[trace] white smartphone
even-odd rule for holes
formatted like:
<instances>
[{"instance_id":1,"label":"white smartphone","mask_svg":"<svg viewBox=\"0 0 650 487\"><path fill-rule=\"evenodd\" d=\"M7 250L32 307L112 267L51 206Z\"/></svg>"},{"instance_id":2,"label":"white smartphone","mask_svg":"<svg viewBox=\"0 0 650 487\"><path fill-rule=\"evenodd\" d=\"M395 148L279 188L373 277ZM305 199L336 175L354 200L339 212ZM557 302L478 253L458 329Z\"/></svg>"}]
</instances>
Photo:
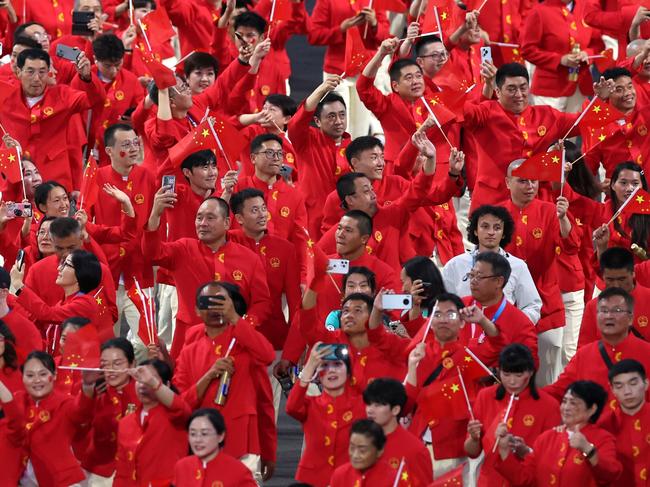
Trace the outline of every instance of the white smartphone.
<instances>
[{"instance_id":1,"label":"white smartphone","mask_svg":"<svg viewBox=\"0 0 650 487\"><path fill-rule=\"evenodd\" d=\"M345 259L329 259L328 267L327 272L334 274L347 274L349 270L349 260Z\"/></svg>"},{"instance_id":2,"label":"white smartphone","mask_svg":"<svg viewBox=\"0 0 650 487\"><path fill-rule=\"evenodd\" d=\"M487 61L488 62L492 64L493 64L493 60L492 56L491 47L488 46L480 47L481 63L482 64Z\"/></svg>"},{"instance_id":3,"label":"white smartphone","mask_svg":"<svg viewBox=\"0 0 650 487\"><path fill-rule=\"evenodd\" d=\"M382 297L382 305L384 309L395 310L399 309L406 310L410 310L412 307L412 296L409 294L384 294Z\"/></svg>"}]
</instances>

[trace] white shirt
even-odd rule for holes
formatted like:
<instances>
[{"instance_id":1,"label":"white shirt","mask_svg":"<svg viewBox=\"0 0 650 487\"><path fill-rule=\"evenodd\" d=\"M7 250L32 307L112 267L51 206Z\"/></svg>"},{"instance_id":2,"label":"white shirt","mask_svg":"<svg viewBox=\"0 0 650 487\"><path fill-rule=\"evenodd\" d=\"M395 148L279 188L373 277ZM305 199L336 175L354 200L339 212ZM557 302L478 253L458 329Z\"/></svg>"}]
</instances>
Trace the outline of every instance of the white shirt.
<instances>
[{"instance_id":1,"label":"white shirt","mask_svg":"<svg viewBox=\"0 0 650 487\"><path fill-rule=\"evenodd\" d=\"M504 294L508 300L526 314L535 325L539 321L542 302L526 263L522 260L509 254L499 247L499 254L507 259L511 267L511 275L504 289ZM476 250L458 255L449 260L442 270L442 275L446 291L462 297L471 295L470 284L469 280L463 281L464 276L473 268L475 257L480 253Z\"/></svg>"}]
</instances>

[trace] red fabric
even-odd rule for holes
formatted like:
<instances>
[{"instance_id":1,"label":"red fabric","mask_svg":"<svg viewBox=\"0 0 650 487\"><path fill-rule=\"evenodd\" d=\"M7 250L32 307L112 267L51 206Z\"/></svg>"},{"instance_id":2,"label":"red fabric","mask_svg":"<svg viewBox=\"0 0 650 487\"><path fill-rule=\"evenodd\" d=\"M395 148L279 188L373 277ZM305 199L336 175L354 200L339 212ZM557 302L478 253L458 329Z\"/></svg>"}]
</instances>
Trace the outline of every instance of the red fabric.
<instances>
[{"instance_id":1,"label":"red fabric","mask_svg":"<svg viewBox=\"0 0 650 487\"><path fill-rule=\"evenodd\" d=\"M173 479L175 463L187 453L187 439L186 424L191 412L190 408L179 396L175 396L170 409L160 404L148 410L145 419L141 421L142 406L140 405L134 413L126 416L119 422L117 439L118 443L116 458L116 472L113 485L117 487L147 486L160 487L169 485Z\"/></svg>"},{"instance_id":2,"label":"red fabric","mask_svg":"<svg viewBox=\"0 0 650 487\"><path fill-rule=\"evenodd\" d=\"M11 183L19 183L22 179L22 174L20 160L20 155L17 148L12 148L6 149L0 148L0 171L7 180Z\"/></svg>"},{"instance_id":3,"label":"red fabric","mask_svg":"<svg viewBox=\"0 0 650 487\"><path fill-rule=\"evenodd\" d=\"M635 195L629 203L624 207L623 212L629 214L648 214L650 211L650 194L641 188L639 188Z\"/></svg>"},{"instance_id":4,"label":"red fabric","mask_svg":"<svg viewBox=\"0 0 650 487\"><path fill-rule=\"evenodd\" d=\"M55 39L71 32L72 17L71 13L73 9L73 0L40 0L30 1L24 0L26 5L26 17L23 21L33 21L38 23L43 26L48 33ZM14 4L16 11L19 16L22 12L22 6L19 10L19 4Z\"/></svg>"},{"instance_id":5,"label":"red fabric","mask_svg":"<svg viewBox=\"0 0 650 487\"><path fill-rule=\"evenodd\" d=\"M88 160L87 165L84 169L80 193L80 208L91 209L97 201L99 194L99 188L96 182L98 167L96 162L91 155Z\"/></svg>"},{"instance_id":6,"label":"red fabric","mask_svg":"<svg viewBox=\"0 0 650 487\"><path fill-rule=\"evenodd\" d=\"M422 416L422 419L429 423L438 420L459 420L468 419L470 415L458 376L454 377L450 377L444 380L436 381L429 387L424 388L418 397L420 402L418 410Z\"/></svg>"},{"instance_id":7,"label":"red fabric","mask_svg":"<svg viewBox=\"0 0 650 487\"><path fill-rule=\"evenodd\" d=\"M240 461L225 453L219 452L216 457L205 465L202 460L193 455L180 459L176 464L174 470L174 485L190 487L202 487L205 485L220 485L248 487L257 487L250 470Z\"/></svg>"},{"instance_id":8,"label":"red fabric","mask_svg":"<svg viewBox=\"0 0 650 487\"><path fill-rule=\"evenodd\" d=\"M201 322L195 312L195 294L198 287L212 280L223 280L238 285L241 293L248 305L248 314L254 316L261 322L267 319L271 305L262 261L254 253L242 246L233 242L226 242L221 248L214 252L208 247L196 239L185 238L172 242L162 242L160 232L145 231L142 244L143 253L150 256L153 264L164 266L171 272L177 287L179 305L177 317L177 324L172 347L172 356L177 357L184 342L185 331L189 326ZM187 266L187 262L193 262L192 266Z\"/></svg>"},{"instance_id":9,"label":"red fabric","mask_svg":"<svg viewBox=\"0 0 650 487\"><path fill-rule=\"evenodd\" d=\"M354 486L365 487L389 485L394 485L394 480L396 476L396 472L380 457L377 462L367 469L362 472L354 468L349 462L342 465L337 468L332 475L329 485L332 487L343 487ZM402 482L401 477L398 486L409 486L413 484L407 482ZM406 474L406 479L408 479L408 472L404 471L402 475Z\"/></svg>"},{"instance_id":10,"label":"red fabric","mask_svg":"<svg viewBox=\"0 0 650 487\"><path fill-rule=\"evenodd\" d=\"M404 458L405 462L404 466L412 477L415 485L427 486L433 481L433 467L430 454L426 447L421 440L400 425L398 425L394 431L386 435L386 442L381 459L389 465L393 470L392 479L394 477L399 466L401 459Z\"/></svg>"},{"instance_id":11,"label":"red fabric","mask_svg":"<svg viewBox=\"0 0 650 487\"><path fill-rule=\"evenodd\" d=\"M496 440L494 433L497 424L502 421L510 399L510 395L506 393L501 400L497 400L495 396L498 385L493 386L480 390L473 405L474 415L476 419L482 423L482 433L481 442L486 458L481 469L478 481L478 487L490 487L495 485L511 486L494 468L494 463L499 451L492 453L492 449ZM510 433L523 439L527 445L532 445L537 437L547 430L561 423L557 401L543 391L539 391L540 398L536 400L532 397L528 388L516 397L507 422ZM491 434L487 434L489 429Z\"/></svg>"},{"instance_id":12,"label":"red fabric","mask_svg":"<svg viewBox=\"0 0 650 487\"><path fill-rule=\"evenodd\" d=\"M335 468L349 461L348 450L350 429L355 419L365 418L365 406L361 396L355 388L346 385L343 394L333 398L325 392L318 396L306 396L307 388L298 382L292 389L287 400L286 407L287 414L302 423L304 434L304 447L295 476L296 480L318 487L324 487L329 485L331 476Z\"/></svg>"},{"instance_id":13,"label":"red fabric","mask_svg":"<svg viewBox=\"0 0 650 487\"><path fill-rule=\"evenodd\" d=\"M96 328L91 323L74 332L68 333L66 337L65 349L61 363L62 366L79 367L99 367L100 359L100 343Z\"/></svg>"},{"instance_id":14,"label":"red fabric","mask_svg":"<svg viewBox=\"0 0 650 487\"><path fill-rule=\"evenodd\" d=\"M215 5L202 0L185 1L173 0L163 0L160 4L167 9L170 18L178 30L181 47L181 57L189 54L192 50L205 51L207 43L212 37L216 22L212 14L220 12Z\"/></svg>"},{"instance_id":15,"label":"red fabric","mask_svg":"<svg viewBox=\"0 0 650 487\"><path fill-rule=\"evenodd\" d=\"M275 350L282 350L289 331L289 326L282 310L282 294L285 294L289 312L289 323L291 323L301 303L300 282L299 270L296 260L296 248L288 241L278 237L266 234L258 243L251 238L247 237L242 230L229 231L229 236L233 241L246 247L259 255L265 265L266 274L272 306L269 318L260 324L259 330L272 344Z\"/></svg>"},{"instance_id":16,"label":"red fabric","mask_svg":"<svg viewBox=\"0 0 650 487\"><path fill-rule=\"evenodd\" d=\"M4 419L0 421L0 454L3 461L3 474L0 483L1 487L13 487L19 483L24 467L22 461L24 454L17 439L15 434L22 426L16 423L10 423L8 419ZM21 370L4 367L0 369L0 381L14 394L24 389ZM12 411L16 409L16 401L14 399L8 406ZM8 405L3 405L4 409Z\"/></svg>"},{"instance_id":17,"label":"red fabric","mask_svg":"<svg viewBox=\"0 0 650 487\"><path fill-rule=\"evenodd\" d=\"M366 48L360 33L359 28L355 26L347 31L345 49L344 71L346 78L352 78L360 74L368 62L373 57L373 52Z\"/></svg>"},{"instance_id":18,"label":"red fabric","mask_svg":"<svg viewBox=\"0 0 650 487\"><path fill-rule=\"evenodd\" d=\"M600 341L590 343L580 348L564 369L556 382L543 389L559 400L565 393L567 386L577 380L591 380L601 385L605 390L609 391L610 400L614 398L608 383L608 369L600 353L598 345ZM616 363L624 359L634 359L642 363L646 370L650 365L650 343L635 337L630 333L622 342L614 347L603 341L606 351L612 362Z\"/></svg>"},{"instance_id":19,"label":"red fabric","mask_svg":"<svg viewBox=\"0 0 650 487\"><path fill-rule=\"evenodd\" d=\"M156 329L155 317L151 316L149 304L152 300L144 292L141 294L134 285L127 290L127 295L137 309L137 310L140 315L138 326L138 336L146 347L151 343L155 343L157 334Z\"/></svg>"},{"instance_id":20,"label":"red fabric","mask_svg":"<svg viewBox=\"0 0 650 487\"><path fill-rule=\"evenodd\" d=\"M140 21L142 27L146 33L148 39L152 46L156 46L164 43L176 35L169 17L165 9L163 8L157 8L144 15Z\"/></svg>"},{"instance_id":21,"label":"red fabric","mask_svg":"<svg viewBox=\"0 0 650 487\"><path fill-rule=\"evenodd\" d=\"M169 157L170 161L174 167L180 167L184 159L195 152L202 150L211 150L216 151L219 147L217 141L211 132L208 120L206 119L195 127L173 146L169 150Z\"/></svg>"},{"instance_id":22,"label":"red fabric","mask_svg":"<svg viewBox=\"0 0 650 487\"><path fill-rule=\"evenodd\" d=\"M598 452L598 464L594 467L584 457L582 452L569 446L569 437L566 431L562 430L552 429L542 433L532 445L533 451L527 455L523 462L517 461L511 453L504 462L499 456L496 460L495 469L514 484L556 485L563 487L579 485L592 487L614 483L620 475L622 468L616 457L616 447L614 437L604 430L592 424L586 424L580 431L590 443L594 444Z\"/></svg>"},{"instance_id":23,"label":"red fabric","mask_svg":"<svg viewBox=\"0 0 650 487\"><path fill-rule=\"evenodd\" d=\"M513 176L525 179L530 179L542 181L552 181L561 182L563 168L562 165L563 154L561 150L552 151L535 154L529 158L520 166L512 171Z\"/></svg>"},{"instance_id":24,"label":"red fabric","mask_svg":"<svg viewBox=\"0 0 650 487\"><path fill-rule=\"evenodd\" d=\"M43 342L41 334L32 321L31 321L18 310L10 309L9 313L2 317L2 321L7 325L14 335L16 339L15 347L17 352L19 363L22 363L28 354L34 350L43 350Z\"/></svg>"}]
</instances>

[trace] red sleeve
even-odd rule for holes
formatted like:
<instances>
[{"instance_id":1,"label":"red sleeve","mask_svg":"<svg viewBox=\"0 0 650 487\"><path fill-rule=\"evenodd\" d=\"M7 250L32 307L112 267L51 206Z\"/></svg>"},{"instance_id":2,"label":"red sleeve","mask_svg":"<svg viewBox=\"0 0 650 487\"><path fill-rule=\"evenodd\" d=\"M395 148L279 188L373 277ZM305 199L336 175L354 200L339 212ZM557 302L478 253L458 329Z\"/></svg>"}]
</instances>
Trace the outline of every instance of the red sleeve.
<instances>
[{"instance_id":1,"label":"red sleeve","mask_svg":"<svg viewBox=\"0 0 650 487\"><path fill-rule=\"evenodd\" d=\"M297 308L293 320L291 320L290 328L284 345L281 358L284 360L288 360L295 364L297 364L307 345L301 333L301 328L299 323L300 317L299 307Z\"/></svg>"},{"instance_id":2,"label":"red sleeve","mask_svg":"<svg viewBox=\"0 0 650 487\"><path fill-rule=\"evenodd\" d=\"M397 357L402 356L406 356L407 349L410 341L409 340L398 336L392 333L387 332L381 323L377 328L369 329L367 333L370 343L385 354Z\"/></svg>"},{"instance_id":3,"label":"red sleeve","mask_svg":"<svg viewBox=\"0 0 650 487\"><path fill-rule=\"evenodd\" d=\"M148 109L144 107L144 99L139 102L134 110L131 115L131 122L133 127L137 134L144 134L145 123L149 117L153 110L153 106Z\"/></svg>"},{"instance_id":4,"label":"red sleeve","mask_svg":"<svg viewBox=\"0 0 650 487\"><path fill-rule=\"evenodd\" d=\"M241 318L235 325L234 338L237 338L237 344L247 349L247 353L249 353L253 359L265 365L269 365L275 359L275 352L272 345L261 333L256 330L254 325L249 319Z\"/></svg>"},{"instance_id":5,"label":"red sleeve","mask_svg":"<svg viewBox=\"0 0 650 487\"><path fill-rule=\"evenodd\" d=\"M637 283L645 287L650 287L650 260L635 265L634 269L635 273L635 276Z\"/></svg>"},{"instance_id":6,"label":"red sleeve","mask_svg":"<svg viewBox=\"0 0 650 487\"><path fill-rule=\"evenodd\" d=\"M505 460L502 460L500 454L494 455L494 467L500 473L509 481L513 484L529 486L535 485L536 454L544 452L538 438L534 444L533 451L526 456L524 462L519 461L515 459L513 454L509 454Z\"/></svg>"},{"instance_id":7,"label":"red sleeve","mask_svg":"<svg viewBox=\"0 0 650 487\"><path fill-rule=\"evenodd\" d=\"M306 394L307 394L308 387L302 385L299 380L291 390L287 399L286 406L286 413L303 424L307 419L308 413L308 403L309 399Z\"/></svg>"},{"instance_id":8,"label":"red sleeve","mask_svg":"<svg viewBox=\"0 0 650 487\"><path fill-rule=\"evenodd\" d=\"M143 255L148 256L153 264L162 266L172 270L175 266L175 250L180 244L178 241L174 242L162 242L161 228L155 231L144 230L141 245Z\"/></svg>"},{"instance_id":9,"label":"red sleeve","mask_svg":"<svg viewBox=\"0 0 650 487\"><path fill-rule=\"evenodd\" d=\"M288 124L288 136L297 152L302 153L309 147L310 142L310 124L314 115L314 111L307 111L302 102L295 115L290 120Z\"/></svg>"},{"instance_id":10,"label":"red sleeve","mask_svg":"<svg viewBox=\"0 0 650 487\"><path fill-rule=\"evenodd\" d=\"M77 74L70 84L71 87L84 93L86 96L72 104L67 105L73 112L79 112L89 108L100 109L103 107L106 94L102 83L95 74L91 74L91 82L84 82Z\"/></svg>"},{"instance_id":11,"label":"red sleeve","mask_svg":"<svg viewBox=\"0 0 650 487\"><path fill-rule=\"evenodd\" d=\"M356 86L359 97L368 110L370 110L376 117L380 118L385 115L386 112L391 109L391 105L389 97L380 92L374 85L374 78L369 78L362 74L357 78Z\"/></svg>"},{"instance_id":12,"label":"red sleeve","mask_svg":"<svg viewBox=\"0 0 650 487\"><path fill-rule=\"evenodd\" d=\"M228 105L230 97L234 91L233 88L237 85L240 80L246 80L246 84L242 85L239 89L244 91L247 87L248 91L253 88L255 82L256 76L249 73L250 67L248 64L242 64L238 59L234 59L218 77L215 83L207 89L197 99L200 103L204 103L212 108L218 108L224 111L223 107Z\"/></svg>"},{"instance_id":13,"label":"red sleeve","mask_svg":"<svg viewBox=\"0 0 650 487\"><path fill-rule=\"evenodd\" d=\"M545 51L540 48L545 45L543 41L546 27L543 16L539 9L534 9L528 16L524 24L521 34L521 43L522 53L525 59L535 65L548 70L556 70L561 66L560 62L563 55L568 53L560 53L552 51Z\"/></svg>"},{"instance_id":14,"label":"red sleeve","mask_svg":"<svg viewBox=\"0 0 650 487\"><path fill-rule=\"evenodd\" d=\"M92 319L96 312L93 303L85 299L74 299L67 303L53 306L48 305L28 287L24 286L17 300L20 305L30 310L33 316L40 320L48 320L56 322L61 322L67 318L75 316L86 317Z\"/></svg>"},{"instance_id":15,"label":"red sleeve","mask_svg":"<svg viewBox=\"0 0 650 487\"><path fill-rule=\"evenodd\" d=\"M266 277L266 272L260 259L255 259L251 273L250 292L251 297L248 308L248 314L254 316L260 323L269 317L271 306L271 300ZM272 355L269 364L275 356L272 346L269 344Z\"/></svg>"},{"instance_id":16,"label":"red sleeve","mask_svg":"<svg viewBox=\"0 0 650 487\"><path fill-rule=\"evenodd\" d=\"M277 430L275 420L275 411L273 401L273 393L269 377L264 367L259 366L255 366L254 369L256 375L255 379L258 385L256 388L257 396L258 428L258 432L262 459L275 462L277 455Z\"/></svg>"},{"instance_id":17,"label":"red sleeve","mask_svg":"<svg viewBox=\"0 0 650 487\"><path fill-rule=\"evenodd\" d=\"M334 342L334 333L332 333L325 328L323 322L318 313L318 305L308 310L301 308L298 314L299 316L300 330L303 337L309 346L310 346L319 341L323 342L332 343Z\"/></svg>"},{"instance_id":18,"label":"red sleeve","mask_svg":"<svg viewBox=\"0 0 650 487\"><path fill-rule=\"evenodd\" d=\"M605 485L614 483L618 478L622 471L622 466L617 457L617 450L614 436L602 430L598 432L603 436L595 438L593 442L597 448L598 456L598 463L594 466L590 467L598 484Z\"/></svg>"},{"instance_id":19,"label":"red sleeve","mask_svg":"<svg viewBox=\"0 0 650 487\"><path fill-rule=\"evenodd\" d=\"M577 353L569 362L555 382L544 387L543 390L552 396L559 402L564 395L568 386L569 385L580 378L578 371L578 362L579 356Z\"/></svg>"},{"instance_id":20,"label":"red sleeve","mask_svg":"<svg viewBox=\"0 0 650 487\"><path fill-rule=\"evenodd\" d=\"M332 25L331 0L321 0L316 3L311 16L307 21L307 38L310 45L326 45L341 44L345 42L345 33L341 30L340 25Z\"/></svg>"}]
</instances>

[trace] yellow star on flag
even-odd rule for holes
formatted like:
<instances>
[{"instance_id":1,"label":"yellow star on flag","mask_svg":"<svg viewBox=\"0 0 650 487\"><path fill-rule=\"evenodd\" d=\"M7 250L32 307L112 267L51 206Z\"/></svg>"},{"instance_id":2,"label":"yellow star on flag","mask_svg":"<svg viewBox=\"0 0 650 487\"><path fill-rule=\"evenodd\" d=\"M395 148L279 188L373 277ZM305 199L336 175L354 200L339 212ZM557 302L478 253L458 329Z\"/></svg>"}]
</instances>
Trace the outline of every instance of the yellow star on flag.
<instances>
[{"instance_id":1,"label":"yellow star on flag","mask_svg":"<svg viewBox=\"0 0 650 487\"><path fill-rule=\"evenodd\" d=\"M458 384L452 384L452 387L451 385L452 392L458 392L460 389Z\"/></svg>"},{"instance_id":2,"label":"yellow star on flag","mask_svg":"<svg viewBox=\"0 0 650 487\"><path fill-rule=\"evenodd\" d=\"M14 162L15 160L15 155L12 154L8 156L9 161Z\"/></svg>"},{"instance_id":3,"label":"yellow star on flag","mask_svg":"<svg viewBox=\"0 0 650 487\"><path fill-rule=\"evenodd\" d=\"M209 135L209 130L207 129L203 129L202 132L202 136L204 137L208 137Z\"/></svg>"},{"instance_id":4,"label":"yellow star on flag","mask_svg":"<svg viewBox=\"0 0 650 487\"><path fill-rule=\"evenodd\" d=\"M599 113L601 111L601 107L599 105L595 105L593 108L593 110L595 113Z\"/></svg>"},{"instance_id":5,"label":"yellow star on flag","mask_svg":"<svg viewBox=\"0 0 650 487\"><path fill-rule=\"evenodd\" d=\"M640 195L636 197L636 201L639 203L643 203L644 201L644 197L641 195Z\"/></svg>"},{"instance_id":6,"label":"yellow star on flag","mask_svg":"<svg viewBox=\"0 0 650 487\"><path fill-rule=\"evenodd\" d=\"M553 156L552 158L552 162L555 163L559 163L560 159L556 156Z\"/></svg>"}]
</instances>

